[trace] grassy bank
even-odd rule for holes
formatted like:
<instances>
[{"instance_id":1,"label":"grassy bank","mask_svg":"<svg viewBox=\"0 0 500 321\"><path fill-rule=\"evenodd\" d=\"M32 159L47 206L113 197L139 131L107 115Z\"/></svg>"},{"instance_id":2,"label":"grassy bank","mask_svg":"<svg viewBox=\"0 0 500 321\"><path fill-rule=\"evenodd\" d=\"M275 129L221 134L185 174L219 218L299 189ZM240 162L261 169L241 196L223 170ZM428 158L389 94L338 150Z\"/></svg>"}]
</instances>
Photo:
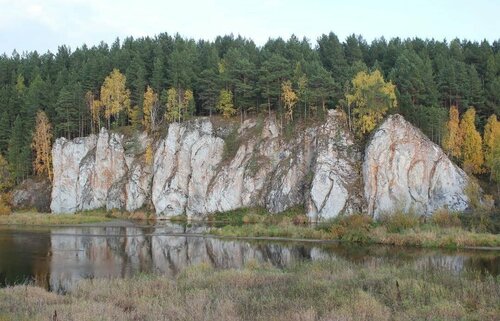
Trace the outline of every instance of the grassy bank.
<instances>
[{"instance_id":1,"label":"grassy bank","mask_svg":"<svg viewBox=\"0 0 500 321\"><path fill-rule=\"evenodd\" d=\"M470 273L455 274L440 270L419 270L409 265L396 267L388 264L373 266L358 265L340 260L304 263L282 270L249 262L244 270L230 270L218 271L205 265L189 268L173 280L158 276L142 275L129 280L109 280L103 279L82 281L72 293L62 296L32 286L17 286L0 290L0 320L52 320L55 311L59 320L294 320L495 320L500 313L500 304L497 297L500 292L500 279L489 276L484 277Z\"/></svg>"},{"instance_id":2,"label":"grassy bank","mask_svg":"<svg viewBox=\"0 0 500 321\"><path fill-rule=\"evenodd\" d=\"M105 222L110 222L113 218L108 215L105 212L94 211L90 212L85 212L73 214L44 214L33 212L15 212L9 215L0 215L0 225L62 225L85 224Z\"/></svg>"},{"instance_id":3,"label":"grassy bank","mask_svg":"<svg viewBox=\"0 0 500 321\"><path fill-rule=\"evenodd\" d=\"M488 228L496 225L493 217L481 218L462 217L458 214L441 211L430 218L423 219L412 214L398 212L385 215L376 221L365 215L354 215L341 217L312 226L305 223L307 219L296 209L277 215L270 215L259 209L244 209L231 212L218 214L211 217L214 222L228 222L232 225L214 223L216 227L211 230L212 234L220 236L241 237L275 237L347 241L352 242L407 246L459 248L470 247L500 247L500 234L488 232Z\"/></svg>"}]
</instances>

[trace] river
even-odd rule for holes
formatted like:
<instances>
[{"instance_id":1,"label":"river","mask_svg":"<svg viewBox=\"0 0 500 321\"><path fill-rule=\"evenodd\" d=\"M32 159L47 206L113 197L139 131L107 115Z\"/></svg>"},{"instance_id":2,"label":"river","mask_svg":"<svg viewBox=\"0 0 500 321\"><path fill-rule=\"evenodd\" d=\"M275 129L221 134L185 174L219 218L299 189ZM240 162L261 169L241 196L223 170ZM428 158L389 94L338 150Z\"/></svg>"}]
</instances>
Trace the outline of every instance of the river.
<instances>
[{"instance_id":1,"label":"river","mask_svg":"<svg viewBox=\"0 0 500 321\"><path fill-rule=\"evenodd\" d=\"M202 224L179 224L163 222L152 225L143 225L129 222L120 227L115 225L62 227L18 227L0 226L0 287L23 283L31 283L62 294L68 291L80 280L91 278L125 278L141 273L154 273L173 277L188 266L202 263L210 265L218 269L240 268L251 262L265 263L280 268L284 268L301 261L342 259L360 264L375 265L388 262L392 264L412 264L422 269L435 268L448 270L453 273L469 270L496 276L500 274L500 251L427 249L409 248L376 245L366 246L344 243L287 242L224 239L203 235L207 230L207 226Z\"/></svg>"}]
</instances>

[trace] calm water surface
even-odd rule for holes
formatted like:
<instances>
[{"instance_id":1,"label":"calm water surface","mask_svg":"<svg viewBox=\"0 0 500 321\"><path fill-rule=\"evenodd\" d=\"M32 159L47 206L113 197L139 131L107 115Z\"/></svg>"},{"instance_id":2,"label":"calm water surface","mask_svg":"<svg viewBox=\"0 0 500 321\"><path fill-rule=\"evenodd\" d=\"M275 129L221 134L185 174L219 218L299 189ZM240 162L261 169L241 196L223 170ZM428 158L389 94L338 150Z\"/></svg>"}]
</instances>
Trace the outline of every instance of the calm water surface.
<instances>
[{"instance_id":1,"label":"calm water surface","mask_svg":"<svg viewBox=\"0 0 500 321\"><path fill-rule=\"evenodd\" d=\"M300 261L325 260L341 259L367 265L376 265L387 262L394 264L413 264L421 269L432 268L446 269L453 273L459 273L464 270L472 270L496 276L500 274L500 251L465 251L433 250L384 246L359 246L348 244L254 241L221 239L199 236L208 228L203 225L186 225L170 223L161 223L154 226L120 226L28 228L0 226L0 287L20 283L30 282L53 291L62 292L69 291L79 280L90 278L130 277L138 273L155 273L172 277L191 265L205 263L219 269L240 268L250 261L255 261L283 268Z\"/></svg>"}]
</instances>

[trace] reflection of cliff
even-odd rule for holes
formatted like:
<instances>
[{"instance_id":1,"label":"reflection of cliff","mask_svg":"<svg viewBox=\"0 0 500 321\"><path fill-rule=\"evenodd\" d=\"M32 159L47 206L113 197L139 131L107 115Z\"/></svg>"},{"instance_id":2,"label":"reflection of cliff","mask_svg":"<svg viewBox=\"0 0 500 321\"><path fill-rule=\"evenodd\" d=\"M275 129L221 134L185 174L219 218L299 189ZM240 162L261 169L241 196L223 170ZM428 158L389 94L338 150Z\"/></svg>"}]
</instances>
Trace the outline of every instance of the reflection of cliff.
<instances>
[{"instance_id":1,"label":"reflection of cliff","mask_svg":"<svg viewBox=\"0 0 500 321\"><path fill-rule=\"evenodd\" d=\"M83 278L125 277L141 271L147 271L150 264L150 248L149 243L144 236L143 230L138 228L106 227L108 228L91 227L87 228L64 228L53 231L51 235L52 251L50 284L52 289L59 291L67 290L77 281Z\"/></svg>"},{"instance_id":2,"label":"reflection of cliff","mask_svg":"<svg viewBox=\"0 0 500 321\"><path fill-rule=\"evenodd\" d=\"M180 225L175 226L157 227L149 232L139 228L128 227L114 228L67 228L59 229L51 233L52 248L50 286L54 291L68 291L74 283L84 278L125 277L140 272L152 272L170 276L174 276L190 265L196 265L202 263L208 264L216 268L240 268L250 261L265 262L278 267L285 267L298 260L314 258L323 258L330 255L320 250L302 247L289 247L279 244L252 243L237 241L229 241L213 238L182 236L176 236L171 234L202 233L204 228L186 228Z\"/></svg>"},{"instance_id":3,"label":"reflection of cliff","mask_svg":"<svg viewBox=\"0 0 500 321\"><path fill-rule=\"evenodd\" d=\"M465 268L485 269L494 272L490 265L498 263L498 255L484 257L475 252L452 252L378 246L360 246L340 244L321 244L254 242L195 236L187 236L191 234L199 234L205 231L205 227L186 227L174 224L143 229L136 227L107 227L62 228L51 232L52 255L50 261L50 288L62 292L70 289L74 283L84 278L126 277L140 272L157 273L171 277L176 275L188 266L202 264L207 264L216 268L240 268L251 262L266 263L280 268L288 266L298 261L343 259L365 265L376 266L387 261L396 264L407 262L423 270L433 267L459 272Z\"/></svg>"}]
</instances>

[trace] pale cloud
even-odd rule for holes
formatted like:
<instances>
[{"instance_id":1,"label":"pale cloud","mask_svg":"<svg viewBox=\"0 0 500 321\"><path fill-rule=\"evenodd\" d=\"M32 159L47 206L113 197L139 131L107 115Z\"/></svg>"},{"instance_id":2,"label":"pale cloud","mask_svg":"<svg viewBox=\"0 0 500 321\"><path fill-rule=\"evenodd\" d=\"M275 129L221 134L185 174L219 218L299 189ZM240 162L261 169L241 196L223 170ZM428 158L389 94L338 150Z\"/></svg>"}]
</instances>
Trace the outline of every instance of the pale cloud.
<instances>
[{"instance_id":1,"label":"pale cloud","mask_svg":"<svg viewBox=\"0 0 500 321\"><path fill-rule=\"evenodd\" d=\"M423 0L416 3L393 0L378 2L365 0L351 1L319 0L302 1L296 0L263 0L245 1L223 0L140 1L126 0L121 1L101 0L0 0L0 52L11 52L15 48L21 50L55 51L59 45L66 44L74 49L84 43L91 46L103 41L110 43L116 38L150 36L165 32L172 34L178 33L189 38L213 40L217 36L231 33L253 39L260 46L270 38L280 37L287 38L292 34L310 39L313 43L323 33L334 31L342 40L351 33L361 34L368 40L382 36L389 38L394 36L450 39L455 37L479 40L486 38L491 41L498 37L500 23L496 16L500 9L500 2L477 0L473 3L461 0ZM445 19L451 15L454 19Z\"/></svg>"}]
</instances>

